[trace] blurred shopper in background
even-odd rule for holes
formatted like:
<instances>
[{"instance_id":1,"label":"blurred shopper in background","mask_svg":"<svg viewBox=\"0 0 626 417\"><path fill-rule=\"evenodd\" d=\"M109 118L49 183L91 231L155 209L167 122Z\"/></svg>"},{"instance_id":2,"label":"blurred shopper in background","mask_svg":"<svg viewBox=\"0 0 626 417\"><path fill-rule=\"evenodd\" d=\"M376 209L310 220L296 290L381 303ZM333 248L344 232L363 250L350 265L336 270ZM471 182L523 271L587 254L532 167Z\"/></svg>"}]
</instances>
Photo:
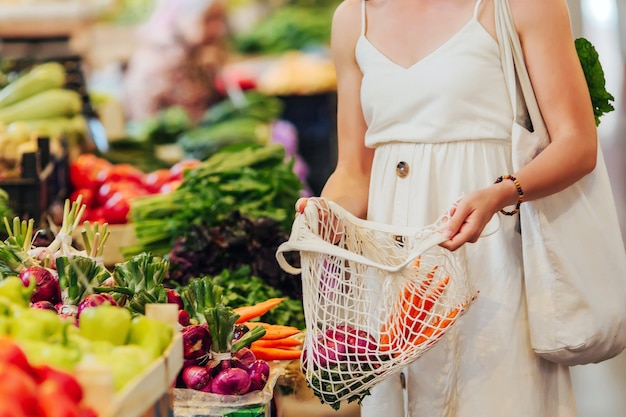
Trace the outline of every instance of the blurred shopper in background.
<instances>
[{"instance_id":1,"label":"blurred shopper in background","mask_svg":"<svg viewBox=\"0 0 626 417\"><path fill-rule=\"evenodd\" d=\"M224 64L226 57L227 17L224 3L219 0L159 0L149 20L139 28L137 47L129 62L125 77L124 102L129 119L140 121L154 115L157 111L170 106L179 105L186 109L192 119L197 121L206 109L220 98L215 89L214 78Z\"/></svg>"}]
</instances>

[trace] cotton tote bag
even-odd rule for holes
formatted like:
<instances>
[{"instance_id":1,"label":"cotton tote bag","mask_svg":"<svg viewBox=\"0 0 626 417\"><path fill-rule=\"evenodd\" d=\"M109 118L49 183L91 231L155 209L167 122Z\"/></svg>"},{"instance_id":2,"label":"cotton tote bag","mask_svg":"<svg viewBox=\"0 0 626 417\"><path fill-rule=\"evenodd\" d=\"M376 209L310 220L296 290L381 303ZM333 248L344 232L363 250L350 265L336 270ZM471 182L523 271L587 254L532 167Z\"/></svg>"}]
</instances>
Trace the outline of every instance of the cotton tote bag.
<instances>
[{"instance_id":1,"label":"cotton tote bag","mask_svg":"<svg viewBox=\"0 0 626 417\"><path fill-rule=\"evenodd\" d=\"M598 160L594 170L573 185L555 194L523 204L520 213L525 284L532 348L536 354L548 360L567 365L575 365L601 362L617 355L626 347L626 256L608 174L602 152L598 150ZM496 26L502 59L513 107L519 116L513 126L512 147L513 166L516 170L528 163L549 144L550 139L539 109L526 68L520 42L511 16L508 0L495 0ZM532 133L524 125L531 125Z\"/></svg>"}]
</instances>

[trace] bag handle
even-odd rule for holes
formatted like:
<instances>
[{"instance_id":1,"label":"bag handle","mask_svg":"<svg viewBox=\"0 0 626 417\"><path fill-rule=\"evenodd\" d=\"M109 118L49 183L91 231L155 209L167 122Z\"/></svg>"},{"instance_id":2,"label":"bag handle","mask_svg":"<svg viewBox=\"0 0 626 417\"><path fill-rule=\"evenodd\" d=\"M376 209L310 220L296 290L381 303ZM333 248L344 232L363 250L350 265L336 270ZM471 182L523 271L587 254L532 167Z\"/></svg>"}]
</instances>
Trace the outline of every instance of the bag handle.
<instances>
[{"instance_id":1,"label":"bag handle","mask_svg":"<svg viewBox=\"0 0 626 417\"><path fill-rule=\"evenodd\" d=\"M433 233L420 240L416 246L402 262L394 265L388 265L380 263L331 243L323 239L311 230L317 227L319 220L318 202L314 204L308 204L303 213L297 214L293 224L289 240L280 245L276 254L276 259L283 270L294 275L301 273L301 268L297 268L288 263L284 256L285 252L314 252L332 256L336 256L351 261L390 272L396 272L406 267L417 257L432 247L449 240L443 233L433 230ZM321 199L311 199L311 201L319 200L326 204L332 213L338 214L338 218L347 218L363 227L374 226L373 222L357 218L335 203Z\"/></svg>"},{"instance_id":2,"label":"bag handle","mask_svg":"<svg viewBox=\"0 0 626 417\"><path fill-rule=\"evenodd\" d=\"M539 136L544 139L543 148L549 144L549 137L532 85L526 66L519 36L515 27L508 0L495 0L495 22L503 69L509 92L512 108L517 119L524 110L528 113L534 132Z\"/></svg>"}]
</instances>

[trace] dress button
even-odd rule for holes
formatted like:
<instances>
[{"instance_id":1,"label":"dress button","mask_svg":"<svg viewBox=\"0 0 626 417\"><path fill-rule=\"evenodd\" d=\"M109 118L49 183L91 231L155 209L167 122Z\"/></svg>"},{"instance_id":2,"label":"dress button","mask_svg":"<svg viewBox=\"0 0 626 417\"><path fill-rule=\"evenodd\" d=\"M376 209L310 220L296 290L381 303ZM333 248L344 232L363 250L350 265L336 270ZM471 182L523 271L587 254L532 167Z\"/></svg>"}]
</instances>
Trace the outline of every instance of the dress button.
<instances>
[{"instance_id":1,"label":"dress button","mask_svg":"<svg viewBox=\"0 0 626 417\"><path fill-rule=\"evenodd\" d=\"M407 162L402 161L397 164L396 169L396 173L398 177L403 178L407 176L409 172L409 166Z\"/></svg>"}]
</instances>

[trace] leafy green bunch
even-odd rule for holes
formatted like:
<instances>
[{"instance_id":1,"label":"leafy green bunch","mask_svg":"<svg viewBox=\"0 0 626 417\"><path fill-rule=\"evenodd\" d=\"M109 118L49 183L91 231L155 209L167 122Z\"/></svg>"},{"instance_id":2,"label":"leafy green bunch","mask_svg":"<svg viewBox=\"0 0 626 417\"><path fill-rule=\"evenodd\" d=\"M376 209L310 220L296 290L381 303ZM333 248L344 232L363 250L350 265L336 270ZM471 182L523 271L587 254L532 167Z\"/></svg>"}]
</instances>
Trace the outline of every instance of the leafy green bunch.
<instances>
[{"instance_id":1,"label":"leafy green bunch","mask_svg":"<svg viewBox=\"0 0 626 417\"><path fill-rule=\"evenodd\" d=\"M606 83L604 71L597 52L593 44L588 40L584 38L579 38L575 40L575 45L578 55L586 80L589 90L593 107L596 126L600 125L600 117L607 113L611 112L616 108L610 103L616 99L607 91L605 85Z\"/></svg>"}]
</instances>

